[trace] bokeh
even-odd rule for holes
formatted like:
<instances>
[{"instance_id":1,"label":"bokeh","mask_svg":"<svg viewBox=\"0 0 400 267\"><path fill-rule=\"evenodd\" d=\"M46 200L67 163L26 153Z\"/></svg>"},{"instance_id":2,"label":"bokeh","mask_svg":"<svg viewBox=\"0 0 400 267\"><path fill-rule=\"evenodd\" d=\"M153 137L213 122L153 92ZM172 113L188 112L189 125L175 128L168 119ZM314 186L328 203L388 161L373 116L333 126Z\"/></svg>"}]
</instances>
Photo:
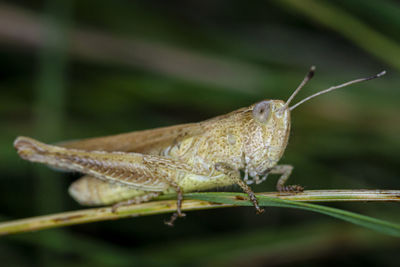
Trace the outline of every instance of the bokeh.
<instances>
[{"instance_id":1,"label":"bokeh","mask_svg":"<svg viewBox=\"0 0 400 267\"><path fill-rule=\"evenodd\" d=\"M319 1L315 0L249 1L70 1L66 0L28 1L3 1L0 5L0 217L3 221L83 208L69 197L67 188L80 174L59 172L19 159L11 144L17 135L31 136L47 143L113 134L203 120L252 104L263 99L287 99L313 64L317 67L316 75L298 96L299 100L319 90L353 79L387 71L384 77L345 88L317 98L301 106L292 112L292 131L288 147L281 163L295 165L291 181L311 189L398 189L400 184L400 5L397 1L351 0ZM328 217L304 211L269 207L264 215L256 216L254 209L245 207L191 212L171 229L162 223L168 216L162 215L87 224L0 238L0 258L2 266L255 266L329 266L362 264L366 266L398 266L399 240ZM332 206L400 223L399 203L340 203ZM265 183L252 187L257 192L272 191L278 177L271 175ZM215 190L240 191L237 186Z\"/></svg>"}]
</instances>

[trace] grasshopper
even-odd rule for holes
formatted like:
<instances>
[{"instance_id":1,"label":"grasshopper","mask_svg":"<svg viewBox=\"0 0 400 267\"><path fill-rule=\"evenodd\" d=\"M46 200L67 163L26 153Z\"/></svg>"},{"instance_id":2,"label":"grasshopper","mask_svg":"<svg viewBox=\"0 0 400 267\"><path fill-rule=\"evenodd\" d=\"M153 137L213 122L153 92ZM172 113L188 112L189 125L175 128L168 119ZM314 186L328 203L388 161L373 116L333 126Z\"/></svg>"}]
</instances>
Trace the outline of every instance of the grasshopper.
<instances>
[{"instance_id":1,"label":"grasshopper","mask_svg":"<svg viewBox=\"0 0 400 267\"><path fill-rule=\"evenodd\" d=\"M185 124L103 137L66 142L59 145L48 145L27 137L19 137L15 140L14 145L19 155L24 159L71 171L81 172L85 175L70 186L69 194L82 205L103 205L114 204L113 211L120 206L148 201L162 194L176 192L177 196L177 210L166 223L171 226L178 217L186 216L181 210L184 192L204 190L236 184L248 195L258 213L265 211L258 204L257 199L249 185L253 183L258 184L266 180L268 174L281 174L276 187L279 192L299 193L303 191L303 187L296 185L284 185L294 168L290 165L277 165L284 152L288 142L291 122L290 117L291 111L303 103L319 95L356 83L380 77L385 74L385 71L370 77L353 80L318 92L289 107L294 97L314 75L314 65L286 102L279 100L266 100L202 122ZM240 171L245 174L242 180Z\"/></svg>"}]
</instances>

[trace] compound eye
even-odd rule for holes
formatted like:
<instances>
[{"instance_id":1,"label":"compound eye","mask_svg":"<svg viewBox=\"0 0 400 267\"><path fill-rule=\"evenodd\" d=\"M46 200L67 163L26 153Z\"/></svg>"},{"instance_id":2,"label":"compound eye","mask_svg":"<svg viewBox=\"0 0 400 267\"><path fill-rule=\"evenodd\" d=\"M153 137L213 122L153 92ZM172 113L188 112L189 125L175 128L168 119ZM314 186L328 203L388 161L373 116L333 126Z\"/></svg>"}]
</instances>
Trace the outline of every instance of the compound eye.
<instances>
[{"instance_id":1,"label":"compound eye","mask_svg":"<svg viewBox=\"0 0 400 267\"><path fill-rule=\"evenodd\" d=\"M255 119L261 123L265 123L268 119L270 114L271 105L271 101L263 101L261 102L256 104L253 109L253 115Z\"/></svg>"}]
</instances>

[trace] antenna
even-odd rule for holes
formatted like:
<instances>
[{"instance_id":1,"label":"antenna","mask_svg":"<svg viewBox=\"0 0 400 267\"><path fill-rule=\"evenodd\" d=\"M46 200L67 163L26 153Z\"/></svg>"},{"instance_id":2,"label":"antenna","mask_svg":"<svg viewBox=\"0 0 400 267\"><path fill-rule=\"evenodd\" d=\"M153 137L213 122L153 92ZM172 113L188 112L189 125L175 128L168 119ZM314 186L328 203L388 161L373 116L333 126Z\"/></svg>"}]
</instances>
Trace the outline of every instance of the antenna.
<instances>
[{"instance_id":1,"label":"antenna","mask_svg":"<svg viewBox=\"0 0 400 267\"><path fill-rule=\"evenodd\" d=\"M305 86L307 82L311 80L311 79L314 75L316 67L312 65L309 71L300 84L292 94L286 102L284 106L283 105L282 110L284 110L288 107L290 103L300 90Z\"/></svg>"},{"instance_id":2,"label":"antenna","mask_svg":"<svg viewBox=\"0 0 400 267\"><path fill-rule=\"evenodd\" d=\"M300 105L309 100L315 97L326 93L331 91L357 83L370 80L373 79L378 78L386 74L385 70L373 76L362 78L354 80L335 86L333 86L329 88L316 93L300 101L294 105L289 108L290 110L291 111ZM301 89L300 85L289 99L288 101L285 105L286 108L288 103L293 97L292 96L296 94ZM301 85L309 80L309 78L307 81L308 74L305 79L303 81ZM309 75L311 73L311 69L310 71Z\"/></svg>"}]
</instances>

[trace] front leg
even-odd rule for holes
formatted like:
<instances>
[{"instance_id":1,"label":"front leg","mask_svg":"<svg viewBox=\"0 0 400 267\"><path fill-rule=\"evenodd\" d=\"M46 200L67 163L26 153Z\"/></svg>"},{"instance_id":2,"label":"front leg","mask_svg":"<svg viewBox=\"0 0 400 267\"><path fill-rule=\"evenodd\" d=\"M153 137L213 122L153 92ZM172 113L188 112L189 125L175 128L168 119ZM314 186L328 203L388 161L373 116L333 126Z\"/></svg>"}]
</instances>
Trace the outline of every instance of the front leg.
<instances>
[{"instance_id":1,"label":"front leg","mask_svg":"<svg viewBox=\"0 0 400 267\"><path fill-rule=\"evenodd\" d=\"M286 187L285 183L288 179L292 172L293 168L293 166L289 165L278 165L271 169L269 173L274 174L281 174L281 175L277 183L276 187L279 192L295 192L293 193L303 192L304 188L302 186L298 185L287 185Z\"/></svg>"},{"instance_id":2,"label":"front leg","mask_svg":"<svg viewBox=\"0 0 400 267\"><path fill-rule=\"evenodd\" d=\"M245 193L247 193L249 197L257 211L258 215L264 212L264 209L260 208L256 197L254 193L248 185L241 179L239 170L237 170L228 164L220 162L220 163L215 164L215 169L223 173L229 177L234 181L234 183L239 185Z\"/></svg>"}]
</instances>

